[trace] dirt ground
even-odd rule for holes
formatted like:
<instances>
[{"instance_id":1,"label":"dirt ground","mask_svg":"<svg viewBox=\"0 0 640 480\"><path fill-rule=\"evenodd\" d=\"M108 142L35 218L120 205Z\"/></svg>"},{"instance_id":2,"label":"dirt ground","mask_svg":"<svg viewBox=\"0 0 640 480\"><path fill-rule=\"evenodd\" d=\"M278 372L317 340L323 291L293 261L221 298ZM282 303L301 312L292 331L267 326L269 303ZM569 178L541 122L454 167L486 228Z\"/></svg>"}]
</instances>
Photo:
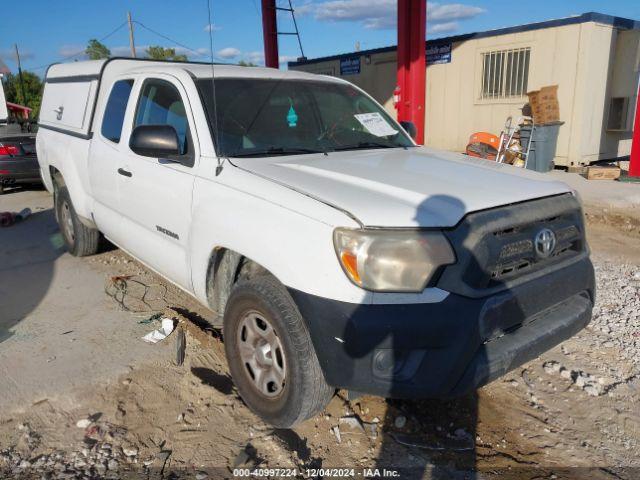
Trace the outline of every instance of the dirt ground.
<instances>
[{"instance_id":1,"label":"dirt ground","mask_svg":"<svg viewBox=\"0 0 640 480\"><path fill-rule=\"evenodd\" d=\"M609 334L593 324L573 338L468 397L447 401L390 401L368 396L349 401L340 391L323 413L292 430L275 430L259 420L243 405L228 374L221 335L206 324L209 312L116 249L80 261L104 280L106 305L120 315L125 314L138 330L148 331L159 327L159 320L148 320L156 311L174 317L187 335L184 365L175 365L177 332L153 347L161 354L130 363L128 371L108 381L102 381L76 389L64 399L44 397L30 403L17 403L0 411L0 475L42 478L72 478L123 477L178 478L234 478L234 468L295 469L296 478L337 477L373 478L385 468L403 478L545 478L640 479L640 380L637 363L624 352L624 343L611 343ZM620 270L632 276L640 270L640 224L624 213L587 211L590 244L598 275ZM276 477L290 473L256 470L257 477ZM336 467L347 471L322 471Z\"/></svg>"}]
</instances>

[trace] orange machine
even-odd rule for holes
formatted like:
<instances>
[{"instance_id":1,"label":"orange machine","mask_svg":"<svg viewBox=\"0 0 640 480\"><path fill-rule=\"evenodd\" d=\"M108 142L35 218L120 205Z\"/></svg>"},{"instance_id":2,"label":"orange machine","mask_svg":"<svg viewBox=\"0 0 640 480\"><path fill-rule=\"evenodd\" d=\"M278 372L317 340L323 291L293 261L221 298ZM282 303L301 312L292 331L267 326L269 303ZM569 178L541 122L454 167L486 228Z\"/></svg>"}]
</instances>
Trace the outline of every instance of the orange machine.
<instances>
[{"instance_id":1,"label":"orange machine","mask_svg":"<svg viewBox=\"0 0 640 480\"><path fill-rule=\"evenodd\" d=\"M495 161L498 151L500 140L498 136L485 132L478 132L471 135L469 142L466 148L466 154L470 156L482 158Z\"/></svg>"}]
</instances>

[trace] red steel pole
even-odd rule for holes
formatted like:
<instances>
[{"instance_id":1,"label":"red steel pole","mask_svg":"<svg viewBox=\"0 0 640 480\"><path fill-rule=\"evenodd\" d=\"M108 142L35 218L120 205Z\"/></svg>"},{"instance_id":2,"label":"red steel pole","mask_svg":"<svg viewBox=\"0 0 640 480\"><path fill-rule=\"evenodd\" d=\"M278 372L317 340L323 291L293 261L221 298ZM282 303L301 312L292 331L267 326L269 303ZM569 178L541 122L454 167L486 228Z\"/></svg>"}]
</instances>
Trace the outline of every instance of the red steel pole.
<instances>
[{"instance_id":1,"label":"red steel pole","mask_svg":"<svg viewBox=\"0 0 640 480\"><path fill-rule=\"evenodd\" d=\"M420 144L424 144L425 117L426 61L426 0L398 0L398 37L397 60L397 83L400 88L400 100L398 104L398 121L410 121L415 124L417 132L415 140Z\"/></svg>"},{"instance_id":2,"label":"red steel pole","mask_svg":"<svg viewBox=\"0 0 640 480\"><path fill-rule=\"evenodd\" d=\"M634 177L640 177L640 89L639 89L636 102L635 120L633 130L633 135L630 159L629 176Z\"/></svg>"},{"instance_id":3,"label":"red steel pole","mask_svg":"<svg viewBox=\"0 0 640 480\"><path fill-rule=\"evenodd\" d=\"M272 68L279 68L278 40L276 10L276 5L275 0L262 0L262 14L263 36L265 59L265 66Z\"/></svg>"}]
</instances>

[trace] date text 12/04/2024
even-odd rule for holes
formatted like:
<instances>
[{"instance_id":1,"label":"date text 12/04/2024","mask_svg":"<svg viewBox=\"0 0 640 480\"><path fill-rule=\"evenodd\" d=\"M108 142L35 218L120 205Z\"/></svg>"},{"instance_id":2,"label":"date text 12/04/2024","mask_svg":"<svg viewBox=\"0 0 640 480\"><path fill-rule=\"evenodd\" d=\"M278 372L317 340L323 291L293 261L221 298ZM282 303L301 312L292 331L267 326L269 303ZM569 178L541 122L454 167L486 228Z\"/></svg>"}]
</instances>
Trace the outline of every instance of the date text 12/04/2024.
<instances>
[{"instance_id":1,"label":"date text 12/04/2024","mask_svg":"<svg viewBox=\"0 0 640 480\"><path fill-rule=\"evenodd\" d=\"M297 469L279 468L272 468L268 469L233 469L233 476L237 478L277 478L296 477L301 473L307 478L352 478L356 477L369 478L396 478L400 477L400 473L396 470L383 468L366 468L362 469L346 468L333 468L305 469L302 473Z\"/></svg>"}]
</instances>

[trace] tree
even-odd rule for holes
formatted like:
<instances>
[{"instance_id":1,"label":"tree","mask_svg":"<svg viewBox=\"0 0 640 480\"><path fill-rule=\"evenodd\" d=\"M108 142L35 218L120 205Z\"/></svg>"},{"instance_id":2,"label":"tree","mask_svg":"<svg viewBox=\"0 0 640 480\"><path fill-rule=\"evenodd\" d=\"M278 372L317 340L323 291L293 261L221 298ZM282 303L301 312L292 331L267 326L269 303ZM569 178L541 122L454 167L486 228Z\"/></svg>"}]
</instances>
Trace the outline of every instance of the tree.
<instances>
[{"instance_id":1,"label":"tree","mask_svg":"<svg viewBox=\"0 0 640 480\"><path fill-rule=\"evenodd\" d=\"M238 63L239 66L252 67L258 66L254 63L249 61L241 60Z\"/></svg>"},{"instance_id":2,"label":"tree","mask_svg":"<svg viewBox=\"0 0 640 480\"><path fill-rule=\"evenodd\" d=\"M41 101L41 93L43 84L39 76L32 72L24 71L22 73L24 92L24 97L23 97L19 74L9 74L5 76L4 88L7 101L26 106L32 109L32 118L37 118L39 112Z\"/></svg>"},{"instance_id":3,"label":"tree","mask_svg":"<svg viewBox=\"0 0 640 480\"><path fill-rule=\"evenodd\" d=\"M146 51L148 57L155 60L187 61L188 59L186 55L182 54L176 54L175 48L167 48L159 46L149 46Z\"/></svg>"},{"instance_id":4,"label":"tree","mask_svg":"<svg viewBox=\"0 0 640 480\"><path fill-rule=\"evenodd\" d=\"M95 39L90 39L87 46L85 50L86 55L92 60L96 60L110 58L111 54L110 50L102 43Z\"/></svg>"}]
</instances>

